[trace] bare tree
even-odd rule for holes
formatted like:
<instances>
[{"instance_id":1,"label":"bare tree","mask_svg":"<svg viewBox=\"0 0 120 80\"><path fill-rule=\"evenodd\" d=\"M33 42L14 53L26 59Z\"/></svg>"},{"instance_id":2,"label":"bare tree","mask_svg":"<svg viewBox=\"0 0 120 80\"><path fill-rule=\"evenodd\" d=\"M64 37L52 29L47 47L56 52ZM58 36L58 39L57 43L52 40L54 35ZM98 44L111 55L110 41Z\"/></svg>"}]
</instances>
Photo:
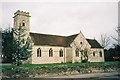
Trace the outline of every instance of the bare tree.
<instances>
[{"instance_id":1,"label":"bare tree","mask_svg":"<svg viewBox=\"0 0 120 80\"><path fill-rule=\"evenodd\" d=\"M112 39L114 39L118 44L119 46L120 44L120 26L118 27L116 27L118 28L114 30L117 32L118 36L117 38L112 36L111 35Z\"/></svg>"},{"instance_id":2,"label":"bare tree","mask_svg":"<svg viewBox=\"0 0 120 80\"><path fill-rule=\"evenodd\" d=\"M105 48L105 49L109 46L110 42L110 37L109 37L105 34L101 34L100 41L101 46Z\"/></svg>"}]
</instances>

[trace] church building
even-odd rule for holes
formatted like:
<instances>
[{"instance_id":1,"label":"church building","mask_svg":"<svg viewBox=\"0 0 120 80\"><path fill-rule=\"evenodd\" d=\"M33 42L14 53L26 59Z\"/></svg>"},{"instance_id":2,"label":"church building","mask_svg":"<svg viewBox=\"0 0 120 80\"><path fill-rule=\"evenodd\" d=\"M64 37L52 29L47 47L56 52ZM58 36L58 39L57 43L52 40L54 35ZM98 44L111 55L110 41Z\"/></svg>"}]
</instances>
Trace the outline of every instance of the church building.
<instances>
[{"instance_id":1,"label":"church building","mask_svg":"<svg viewBox=\"0 0 120 80\"><path fill-rule=\"evenodd\" d=\"M93 39L89 39L85 38L82 32L68 36L64 36L54 35L46 34L34 33L30 32L30 17L29 12L24 12L19 10L15 13L14 14L14 28L17 28L21 23L23 27L24 27L26 31L25 32L27 36L26 37L30 36L32 40L33 44L32 49L31 64L41 64L58 63L62 63L73 62L71 63L78 62L83 62L81 61L86 60L90 62L104 62L104 50L102 46L96 41L98 40Z\"/></svg>"}]
</instances>

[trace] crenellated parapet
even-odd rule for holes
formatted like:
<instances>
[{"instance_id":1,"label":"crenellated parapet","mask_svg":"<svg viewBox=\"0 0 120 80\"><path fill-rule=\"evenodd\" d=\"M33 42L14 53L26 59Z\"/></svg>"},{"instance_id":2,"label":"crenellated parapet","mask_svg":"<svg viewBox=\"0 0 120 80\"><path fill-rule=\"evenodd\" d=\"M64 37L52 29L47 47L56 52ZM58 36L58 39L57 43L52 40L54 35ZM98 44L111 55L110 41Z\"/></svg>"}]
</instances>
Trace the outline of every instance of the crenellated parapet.
<instances>
[{"instance_id":1,"label":"crenellated parapet","mask_svg":"<svg viewBox=\"0 0 120 80\"><path fill-rule=\"evenodd\" d=\"M14 17L13 18L18 15L20 15L30 17L29 12L21 11L19 10L14 13Z\"/></svg>"}]
</instances>

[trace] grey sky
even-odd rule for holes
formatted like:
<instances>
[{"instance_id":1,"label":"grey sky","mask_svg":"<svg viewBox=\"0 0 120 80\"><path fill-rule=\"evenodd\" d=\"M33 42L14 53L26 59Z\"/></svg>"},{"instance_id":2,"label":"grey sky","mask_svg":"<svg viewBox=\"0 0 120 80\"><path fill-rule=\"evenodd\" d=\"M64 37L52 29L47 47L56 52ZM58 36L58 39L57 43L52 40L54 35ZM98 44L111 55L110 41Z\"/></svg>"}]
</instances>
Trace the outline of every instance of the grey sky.
<instances>
[{"instance_id":1,"label":"grey sky","mask_svg":"<svg viewBox=\"0 0 120 80\"><path fill-rule=\"evenodd\" d=\"M32 32L49 34L60 35L69 35L79 33L80 31L80 29L85 36L85 37L90 38L94 38L99 39L100 35L100 34L105 33L109 35L115 35L115 29L118 25L118 3L116 2L18 2L6 2L2 3L2 18L3 22L2 23L2 27L8 27L8 25L14 26L13 25L13 18L11 18L15 15L13 15L17 10L21 10L25 11L30 12L31 17L30 20L30 31Z\"/></svg>"}]
</instances>

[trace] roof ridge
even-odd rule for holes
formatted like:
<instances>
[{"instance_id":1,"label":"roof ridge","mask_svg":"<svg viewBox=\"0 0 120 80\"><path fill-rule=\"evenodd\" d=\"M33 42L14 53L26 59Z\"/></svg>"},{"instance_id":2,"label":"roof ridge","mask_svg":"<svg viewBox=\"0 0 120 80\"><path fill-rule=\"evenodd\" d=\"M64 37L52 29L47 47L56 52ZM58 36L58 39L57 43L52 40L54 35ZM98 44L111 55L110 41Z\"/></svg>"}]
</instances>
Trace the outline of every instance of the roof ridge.
<instances>
[{"instance_id":1,"label":"roof ridge","mask_svg":"<svg viewBox=\"0 0 120 80\"><path fill-rule=\"evenodd\" d=\"M70 44L78 34L74 34L69 36L64 36L54 35L46 34L36 33L30 32L30 36L31 36L33 41L35 44L36 45L54 45L58 46L56 45L61 46L65 46L63 47L67 46L70 46Z\"/></svg>"},{"instance_id":2,"label":"roof ridge","mask_svg":"<svg viewBox=\"0 0 120 80\"><path fill-rule=\"evenodd\" d=\"M66 36L59 35L49 34L45 34L41 33L29 32L31 33L41 35L45 35L52 36L65 37L69 37L74 36L80 34L78 33L72 35Z\"/></svg>"},{"instance_id":3,"label":"roof ridge","mask_svg":"<svg viewBox=\"0 0 120 80\"><path fill-rule=\"evenodd\" d=\"M76 34L75 34L67 36L68 37L74 36L79 34L78 33Z\"/></svg>"},{"instance_id":4,"label":"roof ridge","mask_svg":"<svg viewBox=\"0 0 120 80\"><path fill-rule=\"evenodd\" d=\"M39 33L29 32L32 34L44 35L49 36L55 36L62 37L66 37L68 36L57 35L51 34L47 34Z\"/></svg>"}]
</instances>

